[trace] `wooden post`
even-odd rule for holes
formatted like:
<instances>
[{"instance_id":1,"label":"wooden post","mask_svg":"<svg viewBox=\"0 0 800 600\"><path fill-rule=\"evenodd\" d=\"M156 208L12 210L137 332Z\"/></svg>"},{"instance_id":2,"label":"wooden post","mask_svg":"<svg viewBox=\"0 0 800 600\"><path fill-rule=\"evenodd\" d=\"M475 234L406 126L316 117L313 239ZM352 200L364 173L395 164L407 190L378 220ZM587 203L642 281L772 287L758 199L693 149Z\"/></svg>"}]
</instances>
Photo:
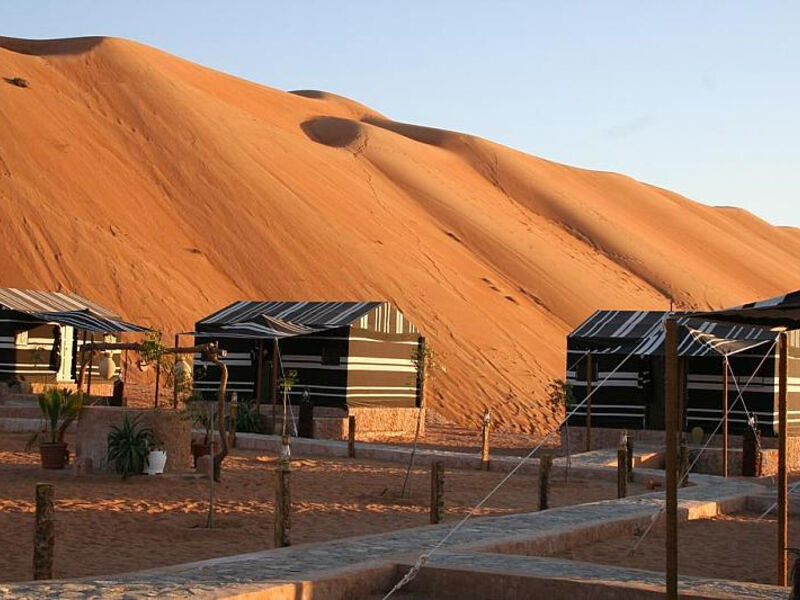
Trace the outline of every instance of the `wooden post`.
<instances>
[{"instance_id":1,"label":"wooden post","mask_svg":"<svg viewBox=\"0 0 800 600\"><path fill-rule=\"evenodd\" d=\"M348 420L348 458L355 458L356 454L355 448L356 430L356 419L355 415L349 415Z\"/></svg>"},{"instance_id":2,"label":"wooden post","mask_svg":"<svg viewBox=\"0 0 800 600\"><path fill-rule=\"evenodd\" d=\"M212 422L212 430L210 444L210 453L208 456L209 499L209 505L206 526L208 528L213 528L214 524L215 508L215 468L214 464L215 448L215 443L214 436L217 434L213 431L214 417L214 413L210 412L209 417Z\"/></svg>"},{"instance_id":3,"label":"wooden post","mask_svg":"<svg viewBox=\"0 0 800 600\"><path fill-rule=\"evenodd\" d=\"M481 466L482 470L490 470L490 440L489 440L491 420L491 413L488 408L484 413L482 425L482 437L481 460Z\"/></svg>"},{"instance_id":4,"label":"wooden post","mask_svg":"<svg viewBox=\"0 0 800 600\"><path fill-rule=\"evenodd\" d=\"M539 486L539 510L547 510L549 507L549 491L550 485L549 481L552 464L552 455L542 455L539 460L539 476L538 480Z\"/></svg>"},{"instance_id":5,"label":"wooden post","mask_svg":"<svg viewBox=\"0 0 800 600\"><path fill-rule=\"evenodd\" d=\"M723 361L723 453L722 476L726 479L729 475L729 415L728 417L729 409L729 369L728 371L729 357L725 355Z\"/></svg>"},{"instance_id":6,"label":"wooden post","mask_svg":"<svg viewBox=\"0 0 800 600\"><path fill-rule=\"evenodd\" d=\"M91 396L92 377L94 357L94 352L92 351L89 356L89 370L87 388L87 397ZM83 340L85 345L86 341L86 332L84 332ZM91 335L91 342L94 343L94 332Z\"/></svg>"},{"instance_id":7,"label":"wooden post","mask_svg":"<svg viewBox=\"0 0 800 600\"><path fill-rule=\"evenodd\" d=\"M627 472L628 482L634 482L634 476L633 472L634 466L634 443L632 438L629 434L626 437L626 449L627 465L626 470Z\"/></svg>"},{"instance_id":8,"label":"wooden post","mask_svg":"<svg viewBox=\"0 0 800 600\"><path fill-rule=\"evenodd\" d=\"M256 379L255 400L255 406L256 414L260 423L260 410L262 399L263 377L263 339L259 339L257 349Z\"/></svg>"},{"instance_id":9,"label":"wooden post","mask_svg":"<svg viewBox=\"0 0 800 600\"><path fill-rule=\"evenodd\" d=\"M278 382L279 360L279 346L277 338L273 338L273 345L270 378L270 399L272 406L272 424L273 434L276 434L277 430L276 426L277 414L277 396Z\"/></svg>"},{"instance_id":10,"label":"wooden post","mask_svg":"<svg viewBox=\"0 0 800 600\"><path fill-rule=\"evenodd\" d=\"M290 546L291 511L290 473L291 469L289 460L281 458L278 462L278 467L276 473L276 495L275 514L274 537L274 546L277 548Z\"/></svg>"},{"instance_id":11,"label":"wooden post","mask_svg":"<svg viewBox=\"0 0 800 600\"><path fill-rule=\"evenodd\" d=\"M788 586L787 557L788 527L787 496L788 475L787 462L788 410L788 333L782 332L779 337L779 378L778 401L779 423L779 452L777 490L778 494L778 532L777 547L778 555L777 574L777 586Z\"/></svg>"},{"instance_id":12,"label":"wooden post","mask_svg":"<svg viewBox=\"0 0 800 600\"><path fill-rule=\"evenodd\" d=\"M617 449L617 466L618 470L617 477L618 498L624 498L627 494L627 484L628 476L627 469L628 463L627 452L627 448L625 444L620 444Z\"/></svg>"},{"instance_id":13,"label":"wooden post","mask_svg":"<svg viewBox=\"0 0 800 600\"><path fill-rule=\"evenodd\" d=\"M678 600L678 569L677 508L678 470L677 458L678 448L678 412L679 404L677 343L678 345L678 322L671 318L666 320L665 401L665 424L666 446L665 466L666 474L666 565L665 572L667 600Z\"/></svg>"},{"instance_id":14,"label":"wooden post","mask_svg":"<svg viewBox=\"0 0 800 600\"><path fill-rule=\"evenodd\" d=\"M427 373L425 371L427 366L425 362L426 340L424 336L421 336L418 341L418 351L420 363L418 366L416 379L417 385L417 393L416 404L417 408L424 408L425 404L425 381Z\"/></svg>"},{"instance_id":15,"label":"wooden post","mask_svg":"<svg viewBox=\"0 0 800 600\"><path fill-rule=\"evenodd\" d=\"M53 559L55 539L54 517L54 489L52 484L38 483L35 489L35 523L33 565L33 579L38 580L53 579Z\"/></svg>"},{"instance_id":16,"label":"wooden post","mask_svg":"<svg viewBox=\"0 0 800 600\"><path fill-rule=\"evenodd\" d=\"M160 361L157 361L155 371L155 384L154 403L154 407L158 408L159 404L160 390L159 391L160 385L161 366Z\"/></svg>"},{"instance_id":17,"label":"wooden post","mask_svg":"<svg viewBox=\"0 0 800 600\"><path fill-rule=\"evenodd\" d=\"M586 452L591 451L592 438L592 397L594 370L594 361L592 353L588 353L586 360L586 395L587 399L586 404L585 433L585 440L586 444L585 448Z\"/></svg>"},{"instance_id":18,"label":"wooden post","mask_svg":"<svg viewBox=\"0 0 800 600\"><path fill-rule=\"evenodd\" d=\"M437 525L442 519L442 515L444 507L444 464L440 461L434 461L431 466L431 487L430 510L430 522Z\"/></svg>"},{"instance_id":19,"label":"wooden post","mask_svg":"<svg viewBox=\"0 0 800 600\"><path fill-rule=\"evenodd\" d=\"M238 402L237 393L233 392L231 396L231 400L229 404L229 443L232 448L236 448L237 417L238 419Z\"/></svg>"},{"instance_id":20,"label":"wooden post","mask_svg":"<svg viewBox=\"0 0 800 600\"><path fill-rule=\"evenodd\" d=\"M177 409L178 405L178 389L179 383L176 374L173 368L173 408ZM179 347L179 335L177 332L174 336L174 347ZM175 359L176 365L180 355L177 355L176 354Z\"/></svg>"}]
</instances>

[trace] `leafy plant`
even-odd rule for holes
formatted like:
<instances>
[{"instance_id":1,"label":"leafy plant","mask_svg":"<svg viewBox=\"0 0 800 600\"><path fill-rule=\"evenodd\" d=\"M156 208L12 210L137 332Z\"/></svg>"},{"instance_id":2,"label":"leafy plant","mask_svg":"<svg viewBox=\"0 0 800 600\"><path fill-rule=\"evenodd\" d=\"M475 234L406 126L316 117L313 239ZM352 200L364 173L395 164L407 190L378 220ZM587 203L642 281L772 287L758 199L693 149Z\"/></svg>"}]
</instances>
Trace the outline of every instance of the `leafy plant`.
<instances>
[{"instance_id":1,"label":"leafy plant","mask_svg":"<svg viewBox=\"0 0 800 600\"><path fill-rule=\"evenodd\" d=\"M200 393L194 392L186 401L186 407L194 425L204 429L204 443L207 444L210 442L214 426L214 420L216 408L216 403L212 401L206 401Z\"/></svg>"},{"instance_id":2,"label":"leafy plant","mask_svg":"<svg viewBox=\"0 0 800 600\"><path fill-rule=\"evenodd\" d=\"M136 416L132 419L126 414L121 426L113 425L107 439L107 460L114 464L115 471L124 479L131 475L141 474L148 463L148 454L157 442L152 428L142 426L139 422L140 416Z\"/></svg>"},{"instance_id":3,"label":"leafy plant","mask_svg":"<svg viewBox=\"0 0 800 600\"><path fill-rule=\"evenodd\" d=\"M63 443L66 430L78 415L83 405L84 398L83 394L74 393L69 390L60 388L50 388L38 396L38 402L46 427L46 432L47 441L51 443ZM40 439L38 433L30 441L28 445L31 446Z\"/></svg>"},{"instance_id":4,"label":"leafy plant","mask_svg":"<svg viewBox=\"0 0 800 600\"><path fill-rule=\"evenodd\" d=\"M562 409L569 412L569 406L575 404L574 392L573 385L561 379L554 379L547 385L547 392L553 411L559 413Z\"/></svg>"},{"instance_id":5,"label":"leafy plant","mask_svg":"<svg viewBox=\"0 0 800 600\"><path fill-rule=\"evenodd\" d=\"M291 392L291 390L296 384L298 380L298 373L295 369L292 369L285 371L284 376L279 380L279 384L282 390L287 394Z\"/></svg>"},{"instance_id":6,"label":"leafy plant","mask_svg":"<svg viewBox=\"0 0 800 600\"><path fill-rule=\"evenodd\" d=\"M262 433L262 422L260 413L257 410L256 403L251 399L240 399L238 402L238 409L236 423L236 429L238 432L251 433Z\"/></svg>"},{"instance_id":7,"label":"leafy plant","mask_svg":"<svg viewBox=\"0 0 800 600\"><path fill-rule=\"evenodd\" d=\"M439 368L438 357L434 349L428 344L423 344L416 347L412 353L411 358L413 364L419 380L423 382L430 377L433 377Z\"/></svg>"}]
</instances>

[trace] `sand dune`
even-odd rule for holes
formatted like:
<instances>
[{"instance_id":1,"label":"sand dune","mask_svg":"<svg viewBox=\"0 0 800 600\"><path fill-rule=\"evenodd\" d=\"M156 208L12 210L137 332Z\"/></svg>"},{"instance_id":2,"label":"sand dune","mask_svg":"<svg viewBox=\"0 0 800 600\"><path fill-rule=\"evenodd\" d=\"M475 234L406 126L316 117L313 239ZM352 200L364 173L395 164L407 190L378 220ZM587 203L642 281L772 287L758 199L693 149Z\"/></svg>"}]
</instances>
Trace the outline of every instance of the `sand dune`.
<instances>
[{"instance_id":1,"label":"sand dune","mask_svg":"<svg viewBox=\"0 0 800 600\"><path fill-rule=\"evenodd\" d=\"M0 203L4 234L0 241L0 285L76 290L122 311L126 317L172 330L189 328L197 317L239 298L322 299L387 299L399 305L428 335L446 369L436 380L431 404L449 418L475 423L484 406L494 406L502 423L537 430L552 421L542 391L548 378L564 374L564 334L597 307L665 308L671 295L680 306L709 307L741 302L800 286L800 236L796 230L776 228L741 210L712 208L617 174L582 170L536 158L473 136L397 122L347 98L316 91L283 92L225 75L130 41L102 38L32 42L1 38L0 76L28 80L26 88L0 82Z\"/></svg>"}]
</instances>

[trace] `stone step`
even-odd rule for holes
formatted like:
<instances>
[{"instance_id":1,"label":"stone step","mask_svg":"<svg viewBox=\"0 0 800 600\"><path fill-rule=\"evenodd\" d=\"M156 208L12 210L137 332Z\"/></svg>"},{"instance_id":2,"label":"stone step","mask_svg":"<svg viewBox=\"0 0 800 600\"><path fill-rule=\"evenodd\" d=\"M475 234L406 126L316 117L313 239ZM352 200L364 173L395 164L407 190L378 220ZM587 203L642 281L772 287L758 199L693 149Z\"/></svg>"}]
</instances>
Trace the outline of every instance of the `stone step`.
<instances>
[{"instance_id":1,"label":"stone step","mask_svg":"<svg viewBox=\"0 0 800 600\"><path fill-rule=\"evenodd\" d=\"M43 430L44 424L41 418L16 418L0 417L0 433L35 433ZM67 433L74 433L77 427L77 423L73 421L67 429Z\"/></svg>"},{"instance_id":2,"label":"stone step","mask_svg":"<svg viewBox=\"0 0 800 600\"><path fill-rule=\"evenodd\" d=\"M38 406L24 406L4 405L0 405L0 418L18 418L37 419L41 417L41 412Z\"/></svg>"}]
</instances>

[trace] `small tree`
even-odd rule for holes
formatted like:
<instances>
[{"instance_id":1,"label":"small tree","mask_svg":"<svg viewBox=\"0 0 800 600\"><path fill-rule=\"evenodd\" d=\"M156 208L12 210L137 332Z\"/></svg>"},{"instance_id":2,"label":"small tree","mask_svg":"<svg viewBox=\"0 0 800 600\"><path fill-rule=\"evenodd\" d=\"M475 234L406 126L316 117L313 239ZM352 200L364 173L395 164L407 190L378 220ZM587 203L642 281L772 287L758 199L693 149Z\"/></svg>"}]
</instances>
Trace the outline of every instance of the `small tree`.
<instances>
[{"instance_id":1,"label":"small tree","mask_svg":"<svg viewBox=\"0 0 800 600\"><path fill-rule=\"evenodd\" d=\"M551 410L557 415L564 411L565 416L569 414L570 409L570 405L574 404L575 400L574 396L573 385L562 379L554 379L548 384L547 389L548 396L551 404ZM567 466L565 474L568 481L571 467L571 457L570 440L569 423L567 418L564 423L566 438L566 462Z\"/></svg>"}]
</instances>

